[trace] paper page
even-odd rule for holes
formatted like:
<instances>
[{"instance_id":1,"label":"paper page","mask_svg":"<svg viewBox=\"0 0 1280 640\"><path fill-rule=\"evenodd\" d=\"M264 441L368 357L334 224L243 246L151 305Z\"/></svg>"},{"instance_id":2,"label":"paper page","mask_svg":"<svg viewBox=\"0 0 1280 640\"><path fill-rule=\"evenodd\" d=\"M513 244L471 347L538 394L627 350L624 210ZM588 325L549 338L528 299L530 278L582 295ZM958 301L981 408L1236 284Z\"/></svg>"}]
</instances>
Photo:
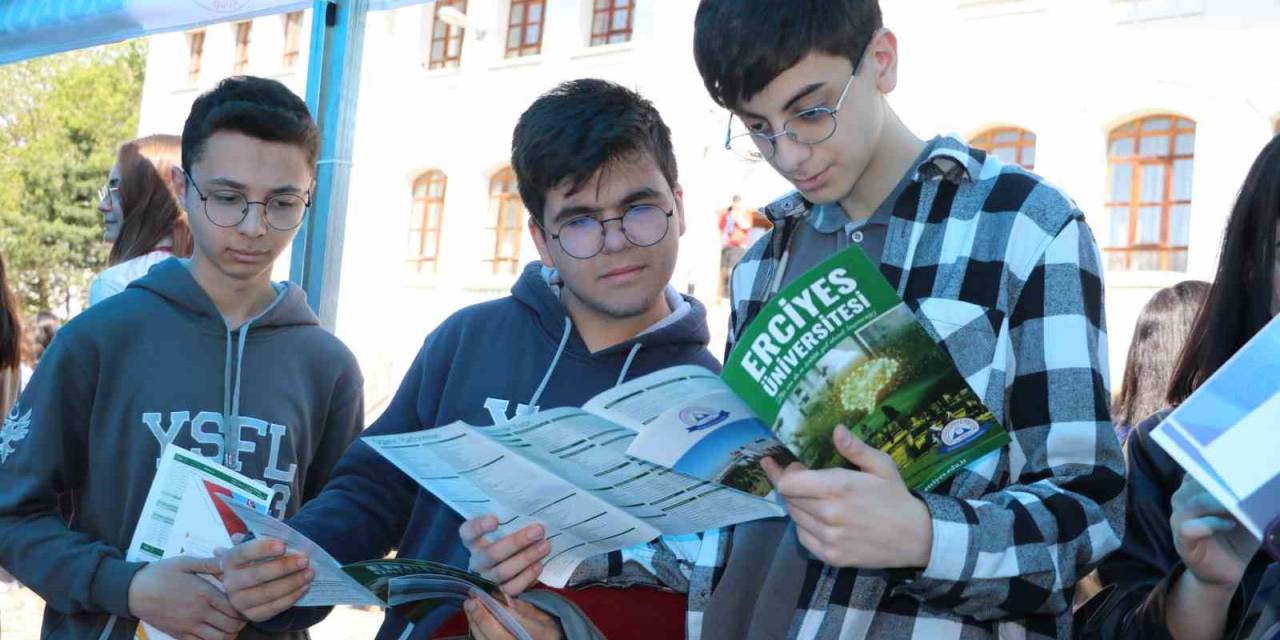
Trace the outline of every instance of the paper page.
<instances>
[{"instance_id":1,"label":"paper page","mask_svg":"<svg viewBox=\"0 0 1280 640\"><path fill-rule=\"evenodd\" d=\"M1280 513L1280 434L1280 421L1280 320L1272 320L1175 410L1152 433L1153 439L1260 540L1264 531Z\"/></svg>"},{"instance_id":2,"label":"paper page","mask_svg":"<svg viewBox=\"0 0 1280 640\"><path fill-rule=\"evenodd\" d=\"M690 401L714 392L728 390L727 385L714 373L702 367L690 365L682 365L661 370L629 381L598 394L585 404L582 409L637 432L643 432L645 427L673 406L686 404Z\"/></svg>"},{"instance_id":3,"label":"paper page","mask_svg":"<svg viewBox=\"0 0 1280 640\"><path fill-rule=\"evenodd\" d=\"M283 541L290 553L301 553L310 559L310 566L315 575L309 590L295 605L304 606L362 605L384 607L384 603L344 572L342 566L321 547L283 522L239 504L224 499L224 503L228 505L256 537L269 537Z\"/></svg>"},{"instance_id":4,"label":"paper page","mask_svg":"<svg viewBox=\"0 0 1280 640\"><path fill-rule=\"evenodd\" d=\"M374 449L465 518L494 514L498 519L500 528L491 535L495 540L536 522L544 526L551 551L544 563L541 580L550 586L563 587L578 564L590 556L647 542L659 536L660 532L592 494L558 477L465 425L457 424L404 435L369 437L365 439Z\"/></svg>"},{"instance_id":5,"label":"paper page","mask_svg":"<svg viewBox=\"0 0 1280 640\"><path fill-rule=\"evenodd\" d=\"M226 519L213 498L215 494L225 495L249 508L265 512L269 507L274 493L267 486L184 449L169 444L164 450L125 559L134 562L149 562L178 556L211 557L215 548L229 547L231 543ZM144 622L138 626L137 637L149 640L169 640L170 636ZM215 586L222 587L215 578L207 577Z\"/></svg>"},{"instance_id":6,"label":"paper page","mask_svg":"<svg viewBox=\"0 0 1280 640\"><path fill-rule=\"evenodd\" d=\"M755 519L780 516L783 512L775 503L731 490L627 455L625 451L635 434L595 415L574 408L561 408L526 416L502 425L480 430L502 444L557 474L572 485L586 490L656 528L664 535L684 535Z\"/></svg>"}]
</instances>

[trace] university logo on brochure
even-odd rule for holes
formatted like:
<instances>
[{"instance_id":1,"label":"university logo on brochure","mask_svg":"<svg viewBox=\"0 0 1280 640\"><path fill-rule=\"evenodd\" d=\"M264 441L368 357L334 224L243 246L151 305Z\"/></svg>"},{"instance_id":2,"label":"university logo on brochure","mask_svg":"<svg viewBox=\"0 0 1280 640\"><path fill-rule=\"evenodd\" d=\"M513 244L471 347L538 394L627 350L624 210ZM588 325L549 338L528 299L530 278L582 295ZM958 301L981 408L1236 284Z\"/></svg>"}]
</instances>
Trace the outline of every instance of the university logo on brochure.
<instances>
[{"instance_id":1,"label":"university logo on brochure","mask_svg":"<svg viewBox=\"0 0 1280 640\"><path fill-rule=\"evenodd\" d=\"M694 406L686 408L680 412L679 418L686 426L687 433L694 433L711 428L720 424L729 418L731 412L724 410L718 410Z\"/></svg>"},{"instance_id":2,"label":"university logo on brochure","mask_svg":"<svg viewBox=\"0 0 1280 640\"><path fill-rule=\"evenodd\" d=\"M8 457L16 451L15 444L28 436L30 429L32 410L28 409L25 415L20 416L18 407L16 403L6 418L0 431L0 464L6 462Z\"/></svg>"},{"instance_id":3,"label":"university logo on brochure","mask_svg":"<svg viewBox=\"0 0 1280 640\"><path fill-rule=\"evenodd\" d=\"M961 448L973 441L985 431L982 424L971 418L963 417L950 422L942 428L939 438L943 446L942 453L948 453Z\"/></svg>"}]
</instances>

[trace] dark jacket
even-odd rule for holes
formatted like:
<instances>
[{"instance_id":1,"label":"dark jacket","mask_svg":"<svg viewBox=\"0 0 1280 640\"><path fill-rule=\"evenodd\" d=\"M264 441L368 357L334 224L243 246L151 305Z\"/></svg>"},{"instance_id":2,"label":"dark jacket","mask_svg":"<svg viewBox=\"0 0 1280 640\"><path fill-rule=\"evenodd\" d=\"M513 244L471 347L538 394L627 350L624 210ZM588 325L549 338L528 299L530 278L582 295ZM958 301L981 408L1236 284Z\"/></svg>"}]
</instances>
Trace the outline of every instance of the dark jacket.
<instances>
[{"instance_id":1,"label":"dark jacket","mask_svg":"<svg viewBox=\"0 0 1280 640\"><path fill-rule=\"evenodd\" d=\"M1127 443L1128 487L1125 534L1121 547L1105 559L1098 569L1103 590L1076 612L1076 637L1110 639L1118 638L1172 639L1165 622L1165 608L1170 589L1186 569L1175 549L1170 523L1172 495L1182 483L1185 471L1151 439L1150 433L1170 412L1165 410L1149 418L1133 430ZM1250 563L1230 607L1225 638L1249 638L1257 621L1258 603L1253 602L1270 561L1264 552L1259 552Z\"/></svg>"}]
</instances>

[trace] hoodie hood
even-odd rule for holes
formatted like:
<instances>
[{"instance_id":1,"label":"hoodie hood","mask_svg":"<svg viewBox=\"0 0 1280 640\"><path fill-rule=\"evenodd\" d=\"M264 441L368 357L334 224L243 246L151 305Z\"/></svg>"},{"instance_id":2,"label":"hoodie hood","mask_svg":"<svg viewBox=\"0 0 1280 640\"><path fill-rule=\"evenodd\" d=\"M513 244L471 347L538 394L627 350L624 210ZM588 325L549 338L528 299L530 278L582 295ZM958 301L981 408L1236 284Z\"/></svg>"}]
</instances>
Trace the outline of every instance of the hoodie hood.
<instances>
[{"instance_id":1,"label":"hoodie hood","mask_svg":"<svg viewBox=\"0 0 1280 640\"><path fill-rule=\"evenodd\" d=\"M632 349L639 343L644 348L663 346L705 348L711 338L706 321L706 308L695 298L675 292L669 285L665 293L669 299L681 303L672 305L674 317L668 316L634 338L591 354L578 332L572 332L564 350L581 356L597 358ZM557 292L559 279L557 271L534 260L526 265L511 291L514 299L532 311L537 316L539 327L557 340L562 339L567 321L572 322Z\"/></svg>"},{"instance_id":2,"label":"hoodie hood","mask_svg":"<svg viewBox=\"0 0 1280 640\"><path fill-rule=\"evenodd\" d=\"M209 326L221 331L226 329L226 324L212 300L195 280L188 267L189 260L171 258L156 265L143 277L131 283L128 288L138 288L151 292L191 317L206 320ZM307 304L305 293L296 285L290 282L277 284L277 299L263 312L251 320L253 328L281 328L295 326L319 325L318 319Z\"/></svg>"}]
</instances>

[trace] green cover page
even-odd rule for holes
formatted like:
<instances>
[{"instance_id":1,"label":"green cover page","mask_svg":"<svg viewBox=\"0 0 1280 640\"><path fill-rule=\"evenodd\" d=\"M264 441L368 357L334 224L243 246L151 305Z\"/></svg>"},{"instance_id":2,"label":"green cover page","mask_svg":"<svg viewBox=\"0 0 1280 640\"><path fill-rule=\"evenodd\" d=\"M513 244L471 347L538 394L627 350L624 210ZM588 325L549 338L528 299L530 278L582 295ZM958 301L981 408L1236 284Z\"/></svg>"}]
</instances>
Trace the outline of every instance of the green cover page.
<instances>
[{"instance_id":1,"label":"green cover page","mask_svg":"<svg viewBox=\"0 0 1280 640\"><path fill-rule=\"evenodd\" d=\"M931 490L960 467L1009 443L1009 436L955 368L953 361L918 322L915 316L858 246L853 246L829 258L780 290L765 306L737 342L722 372L723 379L806 467L817 469L849 465L835 449L831 435L836 425L845 424L859 438L892 456L908 486L920 490Z\"/></svg>"}]
</instances>

